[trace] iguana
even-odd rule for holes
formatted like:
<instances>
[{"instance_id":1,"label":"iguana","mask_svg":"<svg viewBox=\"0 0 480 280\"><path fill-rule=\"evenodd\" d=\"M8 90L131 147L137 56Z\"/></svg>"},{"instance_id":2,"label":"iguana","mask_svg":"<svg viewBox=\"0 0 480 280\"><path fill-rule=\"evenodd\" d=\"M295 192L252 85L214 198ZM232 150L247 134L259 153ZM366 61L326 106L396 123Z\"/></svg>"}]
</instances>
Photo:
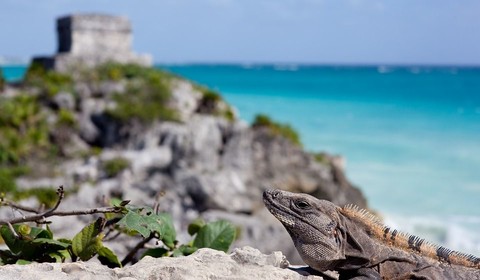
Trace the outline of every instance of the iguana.
<instances>
[{"instance_id":1,"label":"iguana","mask_svg":"<svg viewBox=\"0 0 480 280\"><path fill-rule=\"evenodd\" d=\"M264 203L268 209L284 226L290 235L297 250L305 263L315 270L322 272L329 270L338 272L340 279L475 279L480 280L480 258L467 254L461 253L430 243L421 238L394 230L384 225L373 215L355 206L348 206L340 207L326 200L320 200L306 194L299 194L278 190L268 189L263 192Z\"/></svg>"}]
</instances>

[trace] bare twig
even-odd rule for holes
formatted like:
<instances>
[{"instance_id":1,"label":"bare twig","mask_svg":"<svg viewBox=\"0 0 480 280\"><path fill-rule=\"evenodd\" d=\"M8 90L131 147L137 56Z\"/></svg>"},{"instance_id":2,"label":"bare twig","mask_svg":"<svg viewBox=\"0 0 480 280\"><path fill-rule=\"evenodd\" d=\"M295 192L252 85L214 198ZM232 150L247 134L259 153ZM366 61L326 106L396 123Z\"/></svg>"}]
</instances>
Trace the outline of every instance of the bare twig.
<instances>
[{"instance_id":1,"label":"bare twig","mask_svg":"<svg viewBox=\"0 0 480 280\"><path fill-rule=\"evenodd\" d=\"M45 217L52 213L57 209L64 197L64 191L63 186L60 186L57 190L58 199L54 207L49 210L48 210L41 215Z\"/></svg>"},{"instance_id":2,"label":"bare twig","mask_svg":"<svg viewBox=\"0 0 480 280\"><path fill-rule=\"evenodd\" d=\"M61 211L56 211L61 202L64 197L64 191L62 185L57 191L58 199L54 207L42 213L38 213L35 215L25 216L8 220L0 220L0 225L15 224L25 222L34 222L45 223L44 219L53 216L64 216L85 215L89 215L99 213L119 213L123 211L122 207L107 207L95 208L83 210Z\"/></svg>"},{"instance_id":3,"label":"bare twig","mask_svg":"<svg viewBox=\"0 0 480 280\"><path fill-rule=\"evenodd\" d=\"M122 209L118 207L103 207L101 208L95 208L83 210L61 211L56 211L48 212L47 214L43 213L35 215L22 217L9 220L0 220L0 225L4 225L9 223L14 224L25 222L33 222L40 221L42 224L42 219L53 216L66 216L85 215L89 215L99 213L121 213Z\"/></svg>"},{"instance_id":4,"label":"bare twig","mask_svg":"<svg viewBox=\"0 0 480 280\"><path fill-rule=\"evenodd\" d=\"M112 236L111 237L107 237L109 236L111 232L114 232L111 230L109 231L108 231L103 240L104 241L106 242L114 240L116 238L122 234L122 232L118 231Z\"/></svg>"},{"instance_id":5,"label":"bare twig","mask_svg":"<svg viewBox=\"0 0 480 280\"><path fill-rule=\"evenodd\" d=\"M15 237L16 238L18 238L19 237L12 225L11 223L7 223L9 229Z\"/></svg>"},{"instance_id":6,"label":"bare twig","mask_svg":"<svg viewBox=\"0 0 480 280\"><path fill-rule=\"evenodd\" d=\"M125 257L121 262L122 266L124 266L130 262L133 264L134 259L135 255L140 249L144 248L145 244L155 237L155 234L151 232L150 236L144 239L137 244Z\"/></svg>"},{"instance_id":7,"label":"bare twig","mask_svg":"<svg viewBox=\"0 0 480 280\"><path fill-rule=\"evenodd\" d=\"M39 213L40 211L34 208L33 208L26 206L21 205L7 199L3 198L4 199L0 200L0 206L7 206L11 207L15 209L22 210L28 212L35 213Z\"/></svg>"}]
</instances>

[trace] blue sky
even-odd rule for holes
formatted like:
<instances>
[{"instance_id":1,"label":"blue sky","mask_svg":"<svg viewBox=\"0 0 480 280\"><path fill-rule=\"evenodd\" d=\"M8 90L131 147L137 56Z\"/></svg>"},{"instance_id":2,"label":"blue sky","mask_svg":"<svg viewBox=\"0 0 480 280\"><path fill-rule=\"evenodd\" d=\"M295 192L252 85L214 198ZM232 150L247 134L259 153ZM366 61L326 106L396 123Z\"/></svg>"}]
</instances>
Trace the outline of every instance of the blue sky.
<instances>
[{"instance_id":1,"label":"blue sky","mask_svg":"<svg viewBox=\"0 0 480 280\"><path fill-rule=\"evenodd\" d=\"M52 54L56 51L55 17L76 12L98 12L128 16L132 20L134 31L134 50L153 54L155 61L163 63L224 62L260 63L264 62L287 63L396 64L471 64L480 65L480 1L475 0L260 0L70 0L2 0L0 4L0 56L28 57L38 54Z\"/></svg>"}]
</instances>

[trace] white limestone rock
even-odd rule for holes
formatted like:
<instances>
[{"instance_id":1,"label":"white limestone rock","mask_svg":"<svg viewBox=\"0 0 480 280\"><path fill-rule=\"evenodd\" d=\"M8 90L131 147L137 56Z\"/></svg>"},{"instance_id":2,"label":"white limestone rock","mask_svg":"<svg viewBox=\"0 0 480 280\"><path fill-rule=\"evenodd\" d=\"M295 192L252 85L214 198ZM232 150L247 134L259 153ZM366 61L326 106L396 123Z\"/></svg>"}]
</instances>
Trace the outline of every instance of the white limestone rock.
<instances>
[{"instance_id":1,"label":"white limestone rock","mask_svg":"<svg viewBox=\"0 0 480 280\"><path fill-rule=\"evenodd\" d=\"M230 254L210 249L201 249L189 256L172 258L168 257L160 258L145 257L134 265L123 268L111 269L95 262L57 263L38 263L26 265L12 265L0 266L0 279L15 279L34 280L43 279L47 280L74 279L116 280L147 279L212 279L225 280L229 279L242 280L258 279L275 280L281 279L290 280L299 280L304 279L319 280L324 279L318 276L304 276L294 271L287 269L288 263L282 253L276 252L266 255L251 247L244 247L235 250Z\"/></svg>"}]
</instances>

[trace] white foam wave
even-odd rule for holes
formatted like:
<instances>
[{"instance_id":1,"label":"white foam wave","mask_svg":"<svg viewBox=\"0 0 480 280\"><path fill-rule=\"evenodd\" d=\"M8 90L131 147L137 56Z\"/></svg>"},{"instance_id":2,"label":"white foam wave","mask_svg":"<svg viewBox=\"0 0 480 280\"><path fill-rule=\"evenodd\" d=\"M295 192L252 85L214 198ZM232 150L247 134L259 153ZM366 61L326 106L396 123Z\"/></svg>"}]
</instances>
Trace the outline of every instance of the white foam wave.
<instances>
[{"instance_id":1,"label":"white foam wave","mask_svg":"<svg viewBox=\"0 0 480 280\"><path fill-rule=\"evenodd\" d=\"M429 241L446 247L461 252L480 256L480 237L477 233L480 232L480 216L455 216L443 217L427 216L421 217L417 216L413 217L409 217L394 215L385 215L385 223L393 228L401 230L418 236L424 238Z\"/></svg>"}]
</instances>

